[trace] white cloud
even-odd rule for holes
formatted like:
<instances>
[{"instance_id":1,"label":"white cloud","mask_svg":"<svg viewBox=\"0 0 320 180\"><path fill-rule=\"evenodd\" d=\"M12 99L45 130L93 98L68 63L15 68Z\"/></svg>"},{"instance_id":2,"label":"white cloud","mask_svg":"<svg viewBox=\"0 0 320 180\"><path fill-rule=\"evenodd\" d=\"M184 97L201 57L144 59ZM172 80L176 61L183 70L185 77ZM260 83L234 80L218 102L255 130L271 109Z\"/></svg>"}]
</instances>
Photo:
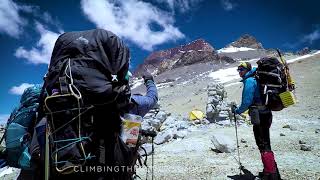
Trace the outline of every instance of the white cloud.
<instances>
[{"instance_id":1,"label":"white cloud","mask_svg":"<svg viewBox=\"0 0 320 180\"><path fill-rule=\"evenodd\" d=\"M59 34L48 30L44 28L44 26L38 22L36 22L36 28L37 30L40 34L40 39L37 43L36 47L32 47L32 49L31 50L27 50L23 47L19 47L15 52L15 56L19 58L23 58L27 59L28 62L30 62L34 64L49 64L51 56L52 51L55 43L59 35Z\"/></svg>"},{"instance_id":2,"label":"white cloud","mask_svg":"<svg viewBox=\"0 0 320 180\"><path fill-rule=\"evenodd\" d=\"M0 32L6 33L7 34L13 37L18 38L19 36L22 32L22 25L23 27L26 23L26 20L22 18L19 14L19 10L23 10L27 9L27 6L22 6L20 7L15 3L11 0L1 0L0 3Z\"/></svg>"},{"instance_id":3,"label":"white cloud","mask_svg":"<svg viewBox=\"0 0 320 180\"><path fill-rule=\"evenodd\" d=\"M220 0L222 6L224 10L229 11L233 10L235 8L236 4L231 2L231 0Z\"/></svg>"},{"instance_id":4,"label":"white cloud","mask_svg":"<svg viewBox=\"0 0 320 180\"><path fill-rule=\"evenodd\" d=\"M157 2L162 3L166 3L168 7L169 7L172 12L176 12L174 11L177 10L182 13L184 13L190 10L191 10L196 7L199 3L203 1L204 0L157 0Z\"/></svg>"},{"instance_id":5,"label":"white cloud","mask_svg":"<svg viewBox=\"0 0 320 180\"><path fill-rule=\"evenodd\" d=\"M320 39L320 29L317 29L311 33L304 36L302 41L305 42L309 42L307 43L311 44L315 41Z\"/></svg>"},{"instance_id":6,"label":"white cloud","mask_svg":"<svg viewBox=\"0 0 320 180\"><path fill-rule=\"evenodd\" d=\"M284 43L283 46L288 48L293 49L303 45L304 46L312 45L314 42L320 40L320 30L319 25L317 26L318 28L311 32L312 33L302 35L299 40L293 43Z\"/></svg>"},{"instance_id":7,"label":"white cloud","mask_svg":"<svg viewBox=\"0 0 320 180\"><path fill-rule=\"evenodd\" d=\"M173 41L184 37L184 35L178 28L174 26L174 18L169 14L157 8L149 3L136 0L128 0L124 1L116 0L112 1L100 0L82 0L81 3L82 10L89 20L93 22L97 27L109 30L120 36L129 40L146 50L152 50L154 46L164 43L168 41ZM152 30L152 24L156 24L160 27L159 31Z\"/></svg>"},{"instance_id":8,"label":"white cloud","mask_svg":"<svg viewBox=\"0 0 320 180\"><path fill-rule=\"evenodd\" d=\"M24 91L26 88L34 86L34 84L24 83L20 84L22 85L17 86L13 86L9 91L11 94L18 95L22 95Z\"/></svg>"},{"instance_id":9,"label":"white cloud","mask_svg":"<svg viewBox=\"0 0 320 180\"><path fill-rule=\"evenodd\" d=\"M10 116L10 114L0 114L0 124L5 124Z\"/></svg>"},{"instance_id":10,"label":"white cloud","mask_svg":"<svg viewBox=\"0 0 320 180\"><path fill-rule=\"evenodd\" d=\"M38 19L48 24L51 24L61 29L60 26L61 26L59 21L55 19L53 19L51 15L47 12L42 13L39 6L36 6L24 4L19 3L19 4L16 3L11 0L0 0L0 33L5 33L11 36L11 37L18 38L22 34L24 26L28 25L28 22L26 18L23 18L22 12L29 15L32 15L33 19Z\"/></svg>"}]
</instances>

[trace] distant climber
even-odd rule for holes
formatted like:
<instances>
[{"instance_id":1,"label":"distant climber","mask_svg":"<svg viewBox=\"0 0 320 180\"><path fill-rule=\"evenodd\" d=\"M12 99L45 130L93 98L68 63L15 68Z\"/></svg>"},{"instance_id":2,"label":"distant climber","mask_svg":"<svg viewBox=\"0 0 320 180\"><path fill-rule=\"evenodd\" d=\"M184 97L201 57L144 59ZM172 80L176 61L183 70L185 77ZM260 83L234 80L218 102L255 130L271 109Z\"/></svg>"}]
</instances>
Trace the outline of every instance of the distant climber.
<instances>
[{"instance_id":1,"label":"distant climber","mask_svg":"<svg viewBox=\"0 0 320 180\"><path fill-rule=\"evenodd\" d=\"M251 64L248 62L242 62L238 67L238 71L244 85L242 93L242 99L240 107L233 106L232 111L237 114L240 114L244 112L249 109L249 113L253 126L253 130L256 143L260 151L261 157L262 162L264 167L263 172L259 173L259 176L263 179L269 179L276 180L281 179L275 160L274 154L272 151L270 141L270 133L269 129L272 123L272 113L270 109L263 105L262 100L260 96L260 90L258 82L255 77L256 68L252 68Z\"/></svg>"}]
</instances>

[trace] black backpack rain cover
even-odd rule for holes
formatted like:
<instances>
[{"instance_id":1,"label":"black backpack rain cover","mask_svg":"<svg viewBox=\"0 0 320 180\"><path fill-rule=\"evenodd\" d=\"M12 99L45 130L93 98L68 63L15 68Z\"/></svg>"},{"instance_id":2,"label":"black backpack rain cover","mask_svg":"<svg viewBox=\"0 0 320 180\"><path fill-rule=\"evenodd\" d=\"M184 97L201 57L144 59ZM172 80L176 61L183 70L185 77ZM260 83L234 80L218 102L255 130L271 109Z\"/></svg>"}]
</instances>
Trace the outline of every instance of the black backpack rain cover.
<instances>
[{"instance_id":1,"label":"black backpack rain cover","mask_svg":"<svg viewBox=\"0 0 320 180\"><path fill-rule=\"evenodd\" d=\"M112 133L120 133L121 120L119 114L127 112L131 94L130 90L129 83L125 78L129 67L129 61L130 57L129 50L121 40L116 35L109 31L100 29L86 31L68 32L60 35L55 44L53 51L47 75L45 81L45 88L48 96L53 95L57 90L60 94L64 94L61 84L61 77L67 77L68 85L72 79L74 86L81 92L82 100L84 105L94 105L95 108L90 113L94 115L94 122L93 131L95 135L93 139L94 147L103 145L105 148L105 152L97 153L99 161L104 162L107 164L118 162L120 154L122 159L127 160L131 153L120 140L120 137ZM100 140L95 138L101 138L105 141L100 145ZM119 162L122 164L129 164L129 162ZM60 136L64 136L63 132ZM62 115L61 117L67 117ZM72 78L70 76L72 73Z\"/></svg>"},{"instance_id":2,"label":"black backpack rain cover","mask_svg":"<svg viewBox=\"0 0 320 180\"><path fill-rule=\"evenodd\" d=\"M283 109L284 107L280 98L279 94L286 91L287 87L287 77L285 73L285 67L277 58L273 57L264 57L266 58L262 58L257 62L258 66L257 73L256 71L256 76L259 82L260 86L260 93L262 97L263 102L266 102L267 107L271 109L273 111L279 111Z\"/></svg>"},{"instance_id":3,"label":"black backpack rain cover","mask_svg":"<svg viewBox=\"0 0 320 180\"><path fill-rule=\"evenodd\" d=\"M46 90L49 95L51 95L53 89L60 89L59 82L59 78L67 71L66 67L70 58L73 82L82 94L84 101L90 104L93 103L102 103L113 99L119 92L118 88L124 85L128 85L128 82L124 80L129 67L129 59L130 57L129 50L121 40L116 35L109 31L101 29L96 29L92 30L75 32L68 32L60 35L56 42L53 50L51 59L46 79ZM130 91L128 87L126 91ZM125 93L129 96L129 92Z\"/></svg>"}]
</instances>

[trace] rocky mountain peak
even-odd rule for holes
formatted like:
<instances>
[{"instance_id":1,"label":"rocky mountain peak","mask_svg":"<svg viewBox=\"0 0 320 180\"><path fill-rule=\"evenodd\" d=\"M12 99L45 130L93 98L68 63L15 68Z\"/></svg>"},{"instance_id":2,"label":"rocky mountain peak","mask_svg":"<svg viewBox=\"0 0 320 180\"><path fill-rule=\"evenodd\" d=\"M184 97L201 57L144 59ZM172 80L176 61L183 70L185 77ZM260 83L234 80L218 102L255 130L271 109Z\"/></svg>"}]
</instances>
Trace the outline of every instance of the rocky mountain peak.
<instances>
[{"instance_id":1,"label":"rocky mountain peak","mask_svg":"<svg viewBox=\"0 0 320 180\"><path fill-rule=\"evenodd\" d=\"M187 44L177 47L164 50L156 51L152 53L146 58L144 62L146 63L156 61L162 61L162 60L171 58L177 54L186 52L187 51L195 50L196 51L214 51L214 48L207 42L203 39L197 39Z\"/></svg>"},{"instance_id":2,"label":"rocky mountain peak","mask_svg":"<svg viewBox=\"0 0 320 180\"><path fill-rule=\"evenodd\" d=\"M263 49L263 47L261 43L257 41L258 40L254 37L248 34L245 34L243 35L238 39L227 46L240 47L238 48L242 47L246 47L256 49Z\"/></svg>"},{"instance_id":3,"label":"rocky mountain peak","mask_svg":"<svg viewBox=\"0 0 320 180\"><path fill-rule=\"evenodd\" d=\"M180 46L164 50L156 51L152 53L144 60L143 64L140 64L137 68L134 73L135 77L136 76L142 75L140 74L147 69L153 73L158 73L164 71L162 70L158 71L158 67L166 68L171 67L175 67L179 64L180 65L196 63L204 60L203 56L208 56L208 52L210 54L216 54L215 50L208 42L203 39L197 39L187 44L181 45ZM183 60L188 58L188 62L185 61ZM176 62L180 62L178 64L174 66ZM190 57L192 57L192 62L191 60L189 61ZM199 56L200 56L202 57L200 58L195 58Z\"/></svg>"},{"instance_id":4,"label":"rocky mountain peak","mask_svg":"<svg viewBox=\"0 0 320 180\"><path fill-rule=\"evenodd\" d=\"M210 52L214 51L214 49L208 42L203 39L199 39L195 40L185 45L180 46L180 50L183 51L195 50L198 51L196 50L200 51L198 50L207 51L212 51Z\"/></svg>"}]
</instances>

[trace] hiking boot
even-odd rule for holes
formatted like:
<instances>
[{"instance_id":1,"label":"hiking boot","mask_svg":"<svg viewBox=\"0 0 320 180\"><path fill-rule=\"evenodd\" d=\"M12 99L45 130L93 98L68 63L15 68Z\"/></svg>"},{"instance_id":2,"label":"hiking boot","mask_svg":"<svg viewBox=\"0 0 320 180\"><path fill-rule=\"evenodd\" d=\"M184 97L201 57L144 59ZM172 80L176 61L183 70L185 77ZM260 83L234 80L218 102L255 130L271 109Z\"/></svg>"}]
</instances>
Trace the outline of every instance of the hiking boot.
<instances>
[{"instance_id":1,"label":"hiking boot","mask_svg":"<svg viewBox=\"0 0 320 180\"><path fill-rule=\"evenodd\" d=\"M261 173L263 174L262 177L259 178L262 180L279 180L278 177L277 173L271 173L273 174L267 173Z\"/></svg>"},{"instance_id":2,"label":"hiking boot","mask_svg":"<svg viewBox=\"0 0 320 180\"><path fill-rule=\"evenodd\" d=\"M260 179L267 179L278 180L282 180L281 177L281 176L277 167L277 164L276 167L276 173L274 174L267 173L261 172L259 172L257 177Z\"/></svg>"},{"instance_id":3,"label":"hiking boot","mask_svg":"<svg viewBox=\"0 0 320 180\"><path fill-rule=\"evenodd\" d=\"M277 163L275 163L276 165L276 172L278 180L282 180L281 176L279 172L279 170L277 166Z\"/></svg>"}]
</instances>

